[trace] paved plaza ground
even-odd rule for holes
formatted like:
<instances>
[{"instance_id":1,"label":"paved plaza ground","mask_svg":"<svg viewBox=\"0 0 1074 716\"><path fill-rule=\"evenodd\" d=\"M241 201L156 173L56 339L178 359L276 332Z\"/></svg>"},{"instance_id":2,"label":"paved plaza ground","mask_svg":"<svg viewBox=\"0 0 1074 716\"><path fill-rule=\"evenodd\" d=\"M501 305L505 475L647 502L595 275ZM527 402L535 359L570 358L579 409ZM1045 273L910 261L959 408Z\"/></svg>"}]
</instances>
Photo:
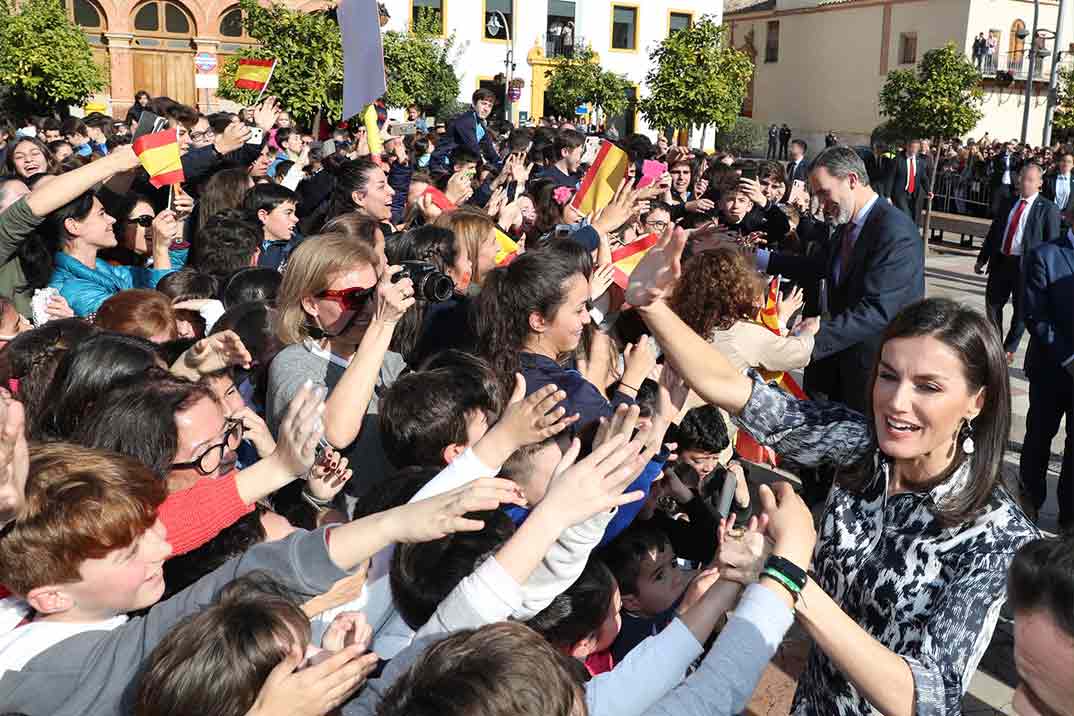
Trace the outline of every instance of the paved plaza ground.
<instances>
[{"instance_id":1,"label":"paved plaza ground","mask_svg":"<svg viewBox=\"0 0 1074 716\"><path fill-rule=\"evenodd\" d=\"M988 650L973 680L963 705L965 716L994 716L1014 713L1011 707L1013 689L1017 682L1012 651L1013 643L1012 625L1002 618ZM797 676L803 667L809 647L809 639L799 630L793 628L757 689L746 712L752 716L775 716L788 713ZM926 260L927 295L948 297L983 311L986 277L974 275L973 268L975 253L949 247L937 249ZM1013 414L1011 439L1004 466L1006 478L1016 479L1028 407L1028 384L1021 369L1028 342L1027 337L1022 343L1011 370L1012 410ZM1049 498L1040 515L1040 526L1046 530L1055 530L1057 518L1055 492L1061 454L1068 426L1064 426L1052 445L1052 457L1049 472Z\"/></svg>"}]
</instances>

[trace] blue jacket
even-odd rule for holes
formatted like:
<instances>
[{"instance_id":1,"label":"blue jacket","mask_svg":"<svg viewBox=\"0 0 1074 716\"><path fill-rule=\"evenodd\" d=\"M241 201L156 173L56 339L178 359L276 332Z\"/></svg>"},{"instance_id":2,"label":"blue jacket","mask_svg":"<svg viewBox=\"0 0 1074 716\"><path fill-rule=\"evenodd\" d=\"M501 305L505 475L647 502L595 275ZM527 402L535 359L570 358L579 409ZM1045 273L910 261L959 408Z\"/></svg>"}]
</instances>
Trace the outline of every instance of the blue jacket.
<instances>
[{"instance_id":1,"label":"blue jacket","mask_svg":"<svg viewBox=\"0 0 1074 716\"><path fill-rule=\"evenodd\" d=\"M75 259L61 252L55 255L55 269L48 285L55 288L67 301L77 316L92 315L106 299L120 291L133 288L154 288L160 279L176 269L159 269L123 266L113 266L98 257L95 269L90 269Z\"/></svg>"},{"instance_id":2,"label":"blue jacket","mask_svg":"<svg viewBox=\"0 0 1074 716\"><path fill-rule=\"evenodd\" d=\"M577 413L581 418L570 427L572 435L579 435L602 417L610 417L619 404L634 405L634 399L621 392L614 393L611 403L577 370L564 367L546 356L527 352L520 352L521 372L526 382L526 395L531 394L549 384L555 384L558 389L565 391L567 397L556 407L564 407L567 416Z\"/></svg>"},{"instance_id":3,"label":"blue jacket","mask_svg":"<svg viewBox=\"0 0 1074 716\"><path fill-rule=\"evenodd\" d=\"M1074 243L1069 232L1053 243L1044 243L1030 253L1025 279L1025 317L1031 338L1024 365L1024 372L1030 380L1070 381L1070 377L1062 367L1074 357L1074 269Z\"/></svg>"},{"instance_id":4,"label":"blue jacket","mask_svg":"<svg viewBox=\"0 0 1074 716\"><path fill-rule=\"evenodd\" d=\"M496 165L500 164L500 157L485 126L485 122L479 119L473 109L457 116L450 122L445 135L436 146L430 161L431 171L449 171L451 163L450 159L452 151L461 144L479 156L483 156L486 162Z\"/></svg>"}]
</instances>

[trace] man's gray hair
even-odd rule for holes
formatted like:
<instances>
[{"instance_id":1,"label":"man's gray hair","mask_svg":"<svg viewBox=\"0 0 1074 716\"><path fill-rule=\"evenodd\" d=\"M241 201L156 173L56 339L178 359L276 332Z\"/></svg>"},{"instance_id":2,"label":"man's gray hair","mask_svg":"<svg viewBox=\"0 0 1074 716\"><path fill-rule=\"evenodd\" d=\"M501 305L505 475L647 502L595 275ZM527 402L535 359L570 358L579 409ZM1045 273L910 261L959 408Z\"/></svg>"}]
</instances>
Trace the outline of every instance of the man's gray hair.
<instances>
[{"instance_id":1,"label":"man's gray hair","mask_svg":"<svg viewBox=\"0 0 1074 716\"><path fill-rule=\"evenodd\" d=\"M856 175L861 183L866 186L870 184L868 174L864 162L854 149L844 145L836 145L824 150L814 159L811 169L825 168L830 175L839 179L846 179L848 175L852 173Z\"/></svg>"}]
</instances>

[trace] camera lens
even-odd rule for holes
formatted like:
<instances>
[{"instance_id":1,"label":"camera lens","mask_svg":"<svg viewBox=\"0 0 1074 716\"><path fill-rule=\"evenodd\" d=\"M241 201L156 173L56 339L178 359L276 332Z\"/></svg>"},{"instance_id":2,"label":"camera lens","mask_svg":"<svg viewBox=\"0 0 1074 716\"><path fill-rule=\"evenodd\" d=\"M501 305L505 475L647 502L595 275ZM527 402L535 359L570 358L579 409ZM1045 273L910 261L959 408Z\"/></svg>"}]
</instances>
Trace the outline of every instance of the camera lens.
<instances>
[{"instance_id":1,"label":"camera lens","mask_svg":"<svg viewBox=\"0 0 1074 716\"><path fill-rule=\"evenodd\" d=\"M429 302L442 302L448 300L453 295L455 286L451 278L440 272L432 271L424 275L421 280L416 292L425 300Z\"/></svg>"}]
</instances>

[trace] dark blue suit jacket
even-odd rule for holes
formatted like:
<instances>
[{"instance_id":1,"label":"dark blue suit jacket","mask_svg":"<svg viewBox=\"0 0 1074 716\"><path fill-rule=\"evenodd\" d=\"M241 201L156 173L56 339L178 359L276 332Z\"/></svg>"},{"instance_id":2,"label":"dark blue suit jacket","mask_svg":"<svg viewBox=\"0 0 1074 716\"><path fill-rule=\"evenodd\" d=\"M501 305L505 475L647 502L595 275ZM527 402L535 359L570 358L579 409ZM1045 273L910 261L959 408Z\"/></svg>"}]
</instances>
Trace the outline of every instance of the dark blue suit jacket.
<instances>
[{"instance_id":1,"label":"dark blue suit jacket","mask_svg":"<svg viewBox=\"0 0 1074 716\"><path fill-rule=\"evenodd\" d=\"M483 156L486 162L499 165L500 159L487 128L483 137L478 141L477 134L477 127L480 121L477 117L476 112L472 109L455 117L449 124L445 135L438 144L430 159L430 171L447 171L452 151L459 145L463 145L479 156Z\"/></svg>"},{"instance_id":2,"label":"dark blue suit jacket","mask_svg":"<svg viewBox=\"0 0 1074 716\"><path fill-rule=\"evenodd\" d=\"M883 331L900 310L925 297L923 241L913 221L883 198L878 198L871 209L856 241L846 274L838 284L833 279L833 270L841 249L841 232L820 252L814 256L771 255L767 270L771 275L782 275L803 286L816 287L822 278L827 280L827 300L831 318L823 322L815 341L811 364L807 369L807 383L811 389L821 391L856 408L864 408L873 368L879 352Z\"/></svg>"},{"instance_id":3,"label":"dark blue suit jacket","mask_svg":"<svg viewBox=\"0 0 1074 716\"><path fill-rule=\"evenodd\" d=\"M1029 257L1025 274L1025 319L1031 335L1031 339L1025 360L1024 370L1030 381L1054 378L1061 380L1070 380L1070 375L1061 367L1064 362L1074 355L1074 246L1069 233L1057 241L1040 245Z\"/></svg>"}]
</instances>

